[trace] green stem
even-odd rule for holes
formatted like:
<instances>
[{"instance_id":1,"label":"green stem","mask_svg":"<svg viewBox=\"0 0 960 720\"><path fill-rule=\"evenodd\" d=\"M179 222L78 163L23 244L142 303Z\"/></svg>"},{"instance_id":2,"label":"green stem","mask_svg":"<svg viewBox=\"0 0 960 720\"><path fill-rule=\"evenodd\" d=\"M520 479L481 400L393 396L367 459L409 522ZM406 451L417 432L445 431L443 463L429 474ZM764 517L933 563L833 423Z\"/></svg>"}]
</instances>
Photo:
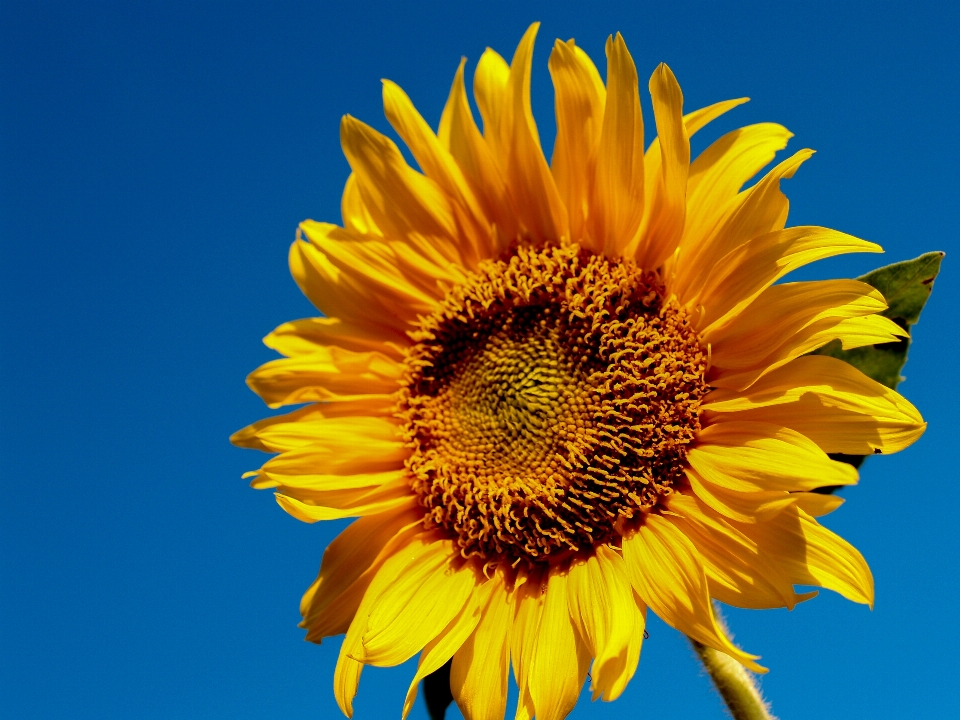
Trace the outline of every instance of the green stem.
<instances>
[{"instance_id":1,"label":"green stem","mask_svg":"<svg viewBox=\"0 0 960 720\"><path fill-rule=\"evenodd\" d=\"M724 653L690 639L698 656L709 673L714 685L726 704L734 720L776 720L772 714L767 703L763 700L752 674L745 669L740 663Z\"/></svg>"}]
</instances>

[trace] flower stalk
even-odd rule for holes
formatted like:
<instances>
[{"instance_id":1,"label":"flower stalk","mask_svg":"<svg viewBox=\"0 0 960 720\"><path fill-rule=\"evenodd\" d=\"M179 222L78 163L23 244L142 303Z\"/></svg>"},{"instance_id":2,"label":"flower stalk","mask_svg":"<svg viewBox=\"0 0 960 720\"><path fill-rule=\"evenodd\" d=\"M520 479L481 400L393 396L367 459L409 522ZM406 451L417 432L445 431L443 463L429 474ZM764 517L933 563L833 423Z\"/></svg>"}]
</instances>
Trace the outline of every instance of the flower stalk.
<instances>
[{"instance_id":1,"label":"flower stalk","mask_svg":"<svg viewBox=\"0 0 960 720\"><path fill-rule=\"evenodd\" d=\"M691 643L699 658L708 672L715 687L727 706L734 720L776 720L770 710L768 703L764 701L753 675L738 662L726 654L690 638Z\"/></svg>"}]
</instances>

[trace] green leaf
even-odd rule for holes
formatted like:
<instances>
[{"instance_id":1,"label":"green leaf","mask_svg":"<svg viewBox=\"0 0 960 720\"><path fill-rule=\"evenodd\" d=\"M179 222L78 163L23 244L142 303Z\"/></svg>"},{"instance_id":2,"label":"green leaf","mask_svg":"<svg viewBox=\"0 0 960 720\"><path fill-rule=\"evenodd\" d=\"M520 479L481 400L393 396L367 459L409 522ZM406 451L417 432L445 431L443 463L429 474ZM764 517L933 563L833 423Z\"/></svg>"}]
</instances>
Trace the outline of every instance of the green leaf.
<instances>
[{"instance_id":1,"label":"green leaf","mask_svg":"<svg viewBox=\"0 0 960 720\"><path fill-rule=\"evenodd\" d=\"M425 702L431 720L444 720L446 710L453 700L450 685L451 660L446 662L442 667L425 677L422 683L422 688Z\"/></svg>"},{"instance_id":2,"label":"green leaf","mask_svg":"<svg viewBox=\"0 0 960 720\"><path fill-rule=\"evenodd\" d=\"M925 254L915 259L894 264L874 270L858 279L879 290L886 300L889 308L881 314L891 319L908 332L918 320L933 287L944 253L939 251ZM894 390L903 379L900 374L905 364L911 339L904 338L898 341L848 350L843 350L838 339L811 353L834 357L849 363L871 378ZM834 457L857 467L865 460L864 456L838 455Z\"/></svg>"}]
</instances>

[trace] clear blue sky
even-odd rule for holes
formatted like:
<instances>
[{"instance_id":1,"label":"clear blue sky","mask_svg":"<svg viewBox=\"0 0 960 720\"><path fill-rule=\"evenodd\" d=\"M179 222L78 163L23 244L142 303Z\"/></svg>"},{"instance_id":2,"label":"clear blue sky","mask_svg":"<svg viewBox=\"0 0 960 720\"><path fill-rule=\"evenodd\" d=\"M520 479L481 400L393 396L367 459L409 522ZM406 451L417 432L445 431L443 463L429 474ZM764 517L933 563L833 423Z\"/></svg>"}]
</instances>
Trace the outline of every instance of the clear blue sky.
<instances>
[{"instance_id":1,"label":"clear blue sky","mask_svg":"<svg viewBox=\"0 0 960 720\"><path fill-rule=\"evenodd\" d=\"M712 134L757 121L780 121L798 135L791 145L820 151L788 184L794 224L824 224L883 244L888 254L820 263L803 277L843 276L936 249L948 251L945 269L919 327L902 390L931 422L923 439L903 454L867 461L861 486L844 492L849 502L826 522L860 548L876 573L877 600L874 612L827 594L792 611L729 612L736 639L773 669L762 682L781 718L940 717L956 706L958 558L956 443L957 289L958 27L957 10L947 3L689 3L457 3L1 2L0 11L0 444L5 490L0 507L0 714L7 718L336 718L331 686L338 643L304 644L296 606L338 525L302 525L239 478L263 458L228 445L229 433L269 412L243 384L246 373L273 356L258 340L277 324L312 312L287 273L285 253L302 218L339 221L339 195L348 170L338 145L338 118L348 112L383 130L379 78L396 80L435 124L461 54L474 63L488 44L509 57L529 21L543 20L535 62L534 105L543 138L553 138L552 97L546 61L553 37L574 38L602 65L605 37L622 30L643 77L666 60L683 85L688 109L743 94L754 99L722 120ZM680 635L653 621L636 678L619 703L579 705L573 718L721 718L723 712ZM356 718L398 717L411 666L364 673Z\"/></svg>"}]
</instances>

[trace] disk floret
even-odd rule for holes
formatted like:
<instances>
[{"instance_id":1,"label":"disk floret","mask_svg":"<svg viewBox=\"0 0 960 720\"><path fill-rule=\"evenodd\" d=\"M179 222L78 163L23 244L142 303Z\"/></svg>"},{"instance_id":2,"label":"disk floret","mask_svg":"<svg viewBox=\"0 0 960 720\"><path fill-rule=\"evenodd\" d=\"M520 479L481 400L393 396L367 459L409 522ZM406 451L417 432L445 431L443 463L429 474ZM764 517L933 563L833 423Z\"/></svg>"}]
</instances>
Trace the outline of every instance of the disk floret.
<instances>
[{"instance_id":1,"label":"disk floret","mask_svg":"<svg viewBox=\"0 0 960 720\"><path fill-rule=\"evenodd\" d=\"M652 508L684 479L685 452L699 428L699 405L706 391L706 357L683 309L665 297L658 274L641 270L628 261L613 261L576 247L518 248L498 260L485 262L467 281L450 290L438 309L413 332L399 408L411 454L406 462L429 525L441 528L454 539L464 557L478 557L486 562L543 563L620 538L616 527Z\"/></svg>"}]
</instances>

